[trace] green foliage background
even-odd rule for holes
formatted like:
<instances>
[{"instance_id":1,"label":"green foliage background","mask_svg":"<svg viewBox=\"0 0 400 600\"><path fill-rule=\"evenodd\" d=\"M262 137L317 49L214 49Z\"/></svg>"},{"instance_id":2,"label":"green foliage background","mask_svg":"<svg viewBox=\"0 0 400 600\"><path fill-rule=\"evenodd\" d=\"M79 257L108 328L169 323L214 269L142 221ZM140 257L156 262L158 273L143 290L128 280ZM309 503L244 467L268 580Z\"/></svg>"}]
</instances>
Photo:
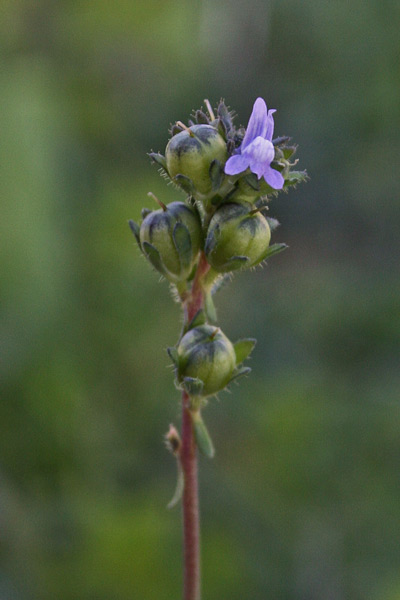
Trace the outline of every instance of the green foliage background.
<instances>
[{"instance_id":1,"label":"green foliage background","mask_svg":"<svg viewBox=\"0 0 400 600\"><path fill-rule=\"evenodd\" d=\"M165 348L177 341L180 309L170 299L168 288L140 257L126 222L137 218L150 190L166 203L178 197L150 165L145 152L164 150L171 121L185 118L208 97L215 105L221 96L239 113L238 123L246 124L254 99L260 94L276 112L276 134L290 134L299 144L299 167L309 169L310 183L272 202L271 214L283 223L273 240L287 242L291 249L271 260L266 269L238 275L216 300L222 327L230 337L257 336L251 377L210 405L205 415L217 449L215 460L201 462L204 598L208 600L399 600L400 580L399 251L400 74L398 29L400 6L396 0L355 0L348 2L142 0L2 0L0 28L0 241L1 287L0 588L0 600L167 600L180 597L180 510L165 510L174 488L175 466L161 440L170 422L179 423L179 405Z\"/></svg>"}]
</instances>

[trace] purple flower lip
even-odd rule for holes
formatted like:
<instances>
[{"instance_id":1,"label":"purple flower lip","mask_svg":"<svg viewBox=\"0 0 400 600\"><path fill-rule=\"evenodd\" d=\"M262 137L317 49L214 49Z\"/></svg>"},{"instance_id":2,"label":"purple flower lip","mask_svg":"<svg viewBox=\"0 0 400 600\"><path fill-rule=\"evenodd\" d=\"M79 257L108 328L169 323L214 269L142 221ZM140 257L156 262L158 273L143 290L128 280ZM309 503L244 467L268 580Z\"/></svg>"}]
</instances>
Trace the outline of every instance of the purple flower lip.
<instances>
[{"instance_id":1,"label":"purple flower lip","mask_svg":"<svg viewBox=\"0 0 400 600\"><path fill-rule=\"evenodd\" d=\"M246 171L249 167L251 172L255 173L259 180L262 176L270 186L275 189L282 189L284 183L284 179L281 173L270 166L275 156L275 151L272 142L274 127L273 113L276 112L275 109L268 110L265 101L260 97L256 99L241 146L237 149L237 153L229 158L226 163L224 170L227 175L236 175Z\"/></svg>"}]
</instances>

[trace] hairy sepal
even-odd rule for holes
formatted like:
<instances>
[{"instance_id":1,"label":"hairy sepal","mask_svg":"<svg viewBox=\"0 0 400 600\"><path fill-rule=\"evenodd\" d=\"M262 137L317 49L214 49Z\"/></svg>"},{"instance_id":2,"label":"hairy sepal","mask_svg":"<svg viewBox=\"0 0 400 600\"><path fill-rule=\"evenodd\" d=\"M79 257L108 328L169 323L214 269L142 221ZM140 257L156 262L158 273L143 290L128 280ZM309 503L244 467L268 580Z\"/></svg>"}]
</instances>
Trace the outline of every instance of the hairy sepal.
<instances>
[{"instance_id":1,"label":"hairy sepal","mask_svg":"<svg viewBox=\"0 0 400 600\"><path fill-rule=\"evenodd\" d=\"M130 221L128 222L131 230L135 238L141 252L142 252L142 249L140 241L140 227L137 223L132 220L128 220Z\"/></svg>"},{"instance_id":2,"label":"hairy sepal","mask_svg":"<svg viewBox=\"0 0 400 600\"><path fill-rule=\"evenodd\" d=\"M174 227L173 232L173 239L176 250L177 250L182 269L185 270L189 268L192 262L192 244L190 234L186 226L179 222L177 222Z\"/></svg>"},{"instance_id":3,"label":"hairy sepal","mask_svg":"<svg viewBox=\"0 0 400 600\"><path fill-rule=\"evenodd\" d=\"M256 339L252 338L245 338L240 340L239 340L233 344L235 352L237 365L241 363L249 357L254 348L256 344Z\"/></svg>"},{"instance_id":4,"label":"hairy sepal","mask_svg":"<svg viewBox=\"0 0 400 600\"><path fill-rule=\"evenodd\" d=\"M260 262L269 258L272 256L281 252L288 248L288 245L284 243L278 243L271 246L270 246L262 257Z\"/></svg>"},{"instance_id":5,"label":"hairy sepal","mask_svg":"<svg viewBox=\"0 0 400 600\"><path fill-rule=\"evenodd\" d=\"M142 248L144 253L152 265L155 269L166 277L167 277L167 273L158 251L153 245L146 241L143 241Z\"/></svg>"}]
</instances>

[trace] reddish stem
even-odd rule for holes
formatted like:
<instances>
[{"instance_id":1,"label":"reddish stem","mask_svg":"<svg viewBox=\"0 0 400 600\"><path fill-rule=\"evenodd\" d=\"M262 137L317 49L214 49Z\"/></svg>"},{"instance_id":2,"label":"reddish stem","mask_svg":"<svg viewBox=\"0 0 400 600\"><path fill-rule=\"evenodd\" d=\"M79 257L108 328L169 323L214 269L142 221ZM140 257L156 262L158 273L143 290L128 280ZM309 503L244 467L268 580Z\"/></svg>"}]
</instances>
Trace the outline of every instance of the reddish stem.
<instances>
[{"instance_id":1,"label":"reddish stem","mask_svg":"<svg viewBox=\"0 0 400 600\"><path fill-rule=\"evenodd\" d=\"M191 292L185 304L185 317L188 323L192 320L195 315L200 309L204 307L204 291L202 283L203 278L209 270L210 267L203 252L202 251L199 261L198 267L194 278Z\"/></svg>"},{"instance_id":2,"label":"reddish stem","mask_svg":"<svg viewBox=\"0 0 400 600\"><path fill-rule=\"evenodd\" d=\"M200 600L200 536L199 515L198 482L197 449L193 427L189 409L190 399L187 393L183 391L182 396L182 442L180 456L184 477L183 508L183 543L184 565L184 591L183 600ZM200 259L190 294L184 304L185 320L188 324L200 309L204 307L204 291L202 283L202 279L210 268L203 252Z\"/></svg>"},{"instance_id":3,"label":"reddish stem","mask_svg":"<svg viewBox=\"0 0 400 600\"><path fill-rule=\"evenodd\" d=\"M184 600L200 600L200 538L199 515L198 484L197 453L196 445L189 408L189 397L185 391L182 395L182 433L181 462L184 474L185 482L183 496L183 531L184 575Z\"/></svg>"}]
</instances>

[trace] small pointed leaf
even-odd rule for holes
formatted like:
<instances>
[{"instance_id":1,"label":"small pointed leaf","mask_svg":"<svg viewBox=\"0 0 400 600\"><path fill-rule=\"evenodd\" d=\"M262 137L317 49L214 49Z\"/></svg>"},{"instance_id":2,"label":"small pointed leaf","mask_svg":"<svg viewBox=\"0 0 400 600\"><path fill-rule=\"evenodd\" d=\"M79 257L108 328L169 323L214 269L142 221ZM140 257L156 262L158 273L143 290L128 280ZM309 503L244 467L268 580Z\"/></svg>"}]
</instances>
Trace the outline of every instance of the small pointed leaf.
<instances>
[{"instance_id":1,"label":"small pointed leaf","mask_svg":"<svg viewBox=\"0 0 400 600\"><path fill-rule=\"evenodd\" d=\"M175 491L173 497L169 503L168 502L167 508L170 509L177 505L181 499L183 494L184 488L184 475L182 467L179 458L177 461L177 467L178 471L177 476L177 481Z\"/></svg>"},{"instance_id":2,"label":"small pointed leaf","mask_svg":"<svg viewBox=\"0 0 400 600\"><path fill-rule=\"evenodd\" d=\"M186 226L179 222L177 222L174 227L173 232L173 238L176 249L178 253L181 265L183 269L189 268L191 264L192 260L192 246L190 234Z\"/></svg>"},{"instance_id":3,"label":"small pointed leaf","mask_svg":"<svg viewBox=\"0 0 400 600\"><path fill-rule=\"evenodd\" d=\"M238 341L234 343L234 348L236 356L236 363L239 364L243 362L244 360L248 358L254 348L256 343L256 339L252 338L245 338Z\"/></svg>"},{"instance_id":4,"label":"small pointed leaf","mask_svg":"<svg viewBox=\"0 0 400 600\"><path fill-rule=\"evenodd\" d=\"M214 446L208 431L201 416L200 411L191 411L192 421L195 433L196 441L197 445L202 453L206 455L209 458L213 458L215 454Z\"/></svg>"},{"instance_id":5,"label":"small pointed leaf","mask_svg":"<svg viewBox=\"0 0 400 600\"><path fill-rule=\"evenodd\" d=\"M158 250L151 244L146 241L144 241L142 245L143 251L146 256L155 269L161 273L166 276L166 271L159 254Z\"/></svg>"},{"instance_id":6,"label":"small pointed leaf","mask_svg":"<svg viewBox=\"0 0 400 600\"><path fill-rule=\"evenodd\" d=\"M216 323L217 321L217 316L215 306L212 297L211 291L205 295L205 310L208 320L212 323Z\"/></svg>"}]
</instances>

